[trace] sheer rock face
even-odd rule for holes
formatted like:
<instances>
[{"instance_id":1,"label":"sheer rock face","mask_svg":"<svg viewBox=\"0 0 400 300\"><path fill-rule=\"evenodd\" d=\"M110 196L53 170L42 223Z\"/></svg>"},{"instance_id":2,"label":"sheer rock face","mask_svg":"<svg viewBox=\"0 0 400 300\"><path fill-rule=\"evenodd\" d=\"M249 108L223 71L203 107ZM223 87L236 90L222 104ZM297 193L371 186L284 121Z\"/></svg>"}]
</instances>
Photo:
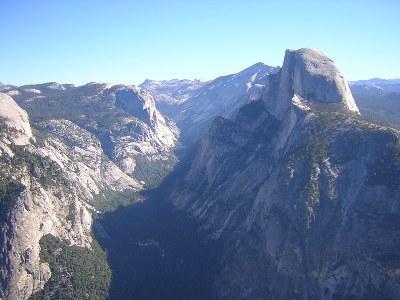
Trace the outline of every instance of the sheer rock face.
<instances>
[{"instance_id":1,"label":"sheer rock face","mask_svg":"<svg viewBox=\"0 0 400 300\"><path fill-rule=\"evenodd\" d=\"M321 52L313 49L304 48L299 50L287 50L285 56L283 66L278 74L269 76L268 79L264 96L264 101L269 112L279 119L282 119L291 105L292 99L295 95L299 96L302 101L326 104L333 104L336 109L340 109L345 111L358 112L358 109L355 103L346 80L330 59Z\"/></svg>"},{"instance_id":2,"label":"sheer rock face","mask_svg":"<svg viewBox=\"0 0 400 300\"><path fill-rule=\"evenodd\" d=\"M116 107L120 107L130 115L115 122L111 129L111 136L114 146L114 151L112 155L116 163L128 174L133 174L136 167L135 155L140 155L145 157L149 160L164 160L169 157L171 148L175 145L179 134L179 130L173 122L166 120L156 108L154 98L144 90L135 86L117 86L112 89L111 98L115 103Z\"/></svg>"},{"instance_id":3,"label":"sheer rock face","mask_svg":"<svg viewBox=\"0 0 400 300\"><path fill-rule=\"evenodd\" d=\"M133 86L133 87L120 88L115 92L116 102L115 102L117 106L121 106L125 111L137 117L143 121L150 125L155 122L156 112L155 103L152 97L142 89Z\"/></svg>"},{"instance_id":4,"label":"sheer rock face","mask_svg":"<svg viewBox=\"0 0 400 300\"><path fill-rule=\"evenodd\" d=\"M185 179L184 186L177 187L172 197L174 203L201 218L212 232L210 238L223 239L225 246L221 271L215 283L216 297L222 299L344 299L348 298L367 299L381 298L396 299L400 292L400 242L397 238L400 232L400 132L362 120L346 90L347 85L338 85L342 79L330 60L317 51L302 49L286 53L284 66L276 76L271 75L262 100L252 102L241 108L235 119L217 118L199 148Z\"/></svg>"},{"instance_id":5,"label":"sheer rock face","mask_svg":"<svg viewBox=\"0 0 400 300\"><path fill-rule=\"evenodd\" d=\"M74 245L91 248L92 214L114 205L109 203L122 194L129 195L143 188L143 183L131 177L137 164L136 156L150 160L162 160L170 157L170 150L174 146L179 133L175 125L163 117L156 108L153 98L143 90L135 86L92 83L79 87L54 83L20 87L0 86L8 94L0 93L0 229L0 299L25 299L43 287L51 275L51 271L47 263L41 263L39 241L44 235L51 234ZM11 94L29 113L35 129L31 129L28 114L10 96Z\"/></svg>"},{"instance_id":6,"label":"sheer rock face","mask_svg":"<svg viewBox=\"0 0 400 300\"><path fill-rule=\"evenodd\" d=\"M12 142L18 145L24 145L29 143L29 139L32 138L32 133L31 128L29 122L28 114L16 104L16 102L9 96L3 93L0 93L0 118L4 119L8 127L13 130L13 134L9 136L12 140Z\"/></svg>"},{"instance_id":7,"label":"sheer rock face","mask_svg":"<svg viewBox=\"0 0 400 300\"><path fill-rule=\"evenodd\" d=\"M144 90L135 86L118 88L114 93L115 97L115 104L122 107L125 111L146 123L154 133L154 139L152 136L150 140L159 144L167 150L175 144L177 136L177 130L174 124L168 123L158 110L156 109L155 102L152 96Z\"/></svg>"},{"instance_id":8,"label":"sheer rock face","mask_svg":"<svg viewBox=\"0 0 400 300\"><path fill-rule=\"evenodd\" d=\"M91 248L92 212L97 210L92 206L102 193L141 189L141 185L122 171L104 154L99 140L92 134L67 120L48 120L36 125L42 130L39 137L33 135L27 115L9 96L0 93L2 117L0 121L0 176L1 184L0 205L0 226L1 230L0 241L0 299L26 299L33 293L41 289L50 277L51 272L48 264L40 261L40 252L39 241L44 235L51 234L74 245Z\"/></svg>"}]
</instances>

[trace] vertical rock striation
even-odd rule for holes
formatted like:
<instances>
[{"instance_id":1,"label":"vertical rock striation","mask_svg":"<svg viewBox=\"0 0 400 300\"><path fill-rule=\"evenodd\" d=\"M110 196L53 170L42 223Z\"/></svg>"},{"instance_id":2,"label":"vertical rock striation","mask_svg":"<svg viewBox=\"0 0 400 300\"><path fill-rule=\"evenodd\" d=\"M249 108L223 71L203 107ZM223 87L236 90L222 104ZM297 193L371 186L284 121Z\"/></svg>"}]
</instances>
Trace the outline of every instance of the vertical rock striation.
<instances>
[{"instance_id":1,"label":"vertical rock striation","mask_svg":"<svg viewBox=\"0 0 400 300\"><path fill-rule=\"evenodd\" d=\"M0 226L1 230L0 241L0 299L26 299L33 293L41 289L51 276L51 271L48 263L41 261L39 241L43 236L50 234L73 245L91 248L92 238L92 215L104 193L114 193L139 190L143 186L123 172L104 155L98 138L68 120L48 120L36 125L42 131L36 131L37 137L32 131L27 113L17 105L10 96L0 93Z\"/></svg>"},{"instance_id":2,"label":"vertical rock striation","mask_svg":"<svg viewBox=\"0 0 400 300\"><path fill-rule=\"evenodd\" d=\"M318 51L310 49L287 50L282 69L275 75L270 75L262 99L243 106L234 120L217 118L199 148L185 179L184 185L176 188L172 198L176 205L184 208L205 221L206 226L212 230L211 238L223 239L225 246L222 269L215 284L216 296L221 299L377 299L396 299L400 291L400 243L397 237L400 233L400 132L365 121L360 116L345 80L329 58Z\"/></svg>"},{"instance_id":3,"label":"vertical rock striation","mask_svg":"<svg viewBox=\"0 0 400 300\"><path fill-rule=\"evenodd\" d=\"M269 112L280 120L291 106L292 98L295 96L306 103L312 104L332 104L337 110L342 109L346 111L358 112L358 109L351 94L349 87L341 72L337 69L332 60L319 51L306 48L298 50L287 50L285 56L283 65L279 73L270 75L267 80L265 93L263 99Z\"/></svg>"}]
</instances>

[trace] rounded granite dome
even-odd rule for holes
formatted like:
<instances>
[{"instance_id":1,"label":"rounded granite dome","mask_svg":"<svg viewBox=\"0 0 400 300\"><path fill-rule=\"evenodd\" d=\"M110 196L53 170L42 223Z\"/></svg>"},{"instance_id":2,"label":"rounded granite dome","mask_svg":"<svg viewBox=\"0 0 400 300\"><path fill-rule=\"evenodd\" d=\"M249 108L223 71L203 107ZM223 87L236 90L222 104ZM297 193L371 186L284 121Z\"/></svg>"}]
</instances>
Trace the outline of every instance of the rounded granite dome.
<instances>
[{"instance_id":1,"label":"rounded granite dome","mask_svg":"<svg viewBox=\"0 0 400 300\"><path fill-rule=\"evenodd\" d=\"M346 80L330 58L320 51L308 48L304 48L297 50L286 50L283 66L278 74L270 76L267 82L264 98L268 111L280 119L290 106L295 95L299 99L326 104L334 104L340 109L351 112L359 112L353 98Z\"/></svg>"}]
</instances>

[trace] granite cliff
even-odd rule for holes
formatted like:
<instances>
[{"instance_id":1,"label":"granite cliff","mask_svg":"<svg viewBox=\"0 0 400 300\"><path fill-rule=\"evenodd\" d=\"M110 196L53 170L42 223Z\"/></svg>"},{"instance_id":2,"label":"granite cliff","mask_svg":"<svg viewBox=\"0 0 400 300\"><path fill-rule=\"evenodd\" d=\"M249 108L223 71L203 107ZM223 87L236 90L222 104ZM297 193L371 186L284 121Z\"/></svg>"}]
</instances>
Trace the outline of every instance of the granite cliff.
<instances>
[{"instance_id":1,"label":"granite cliff","mask_svg":"<svg viewBox=\"0 0 400 300\"><path fill-rule=\"evenodd\" d=\"M214 122L206 138L202 142L182 185L176 188L171 198L176 205L203 219L206 228L212 231L210 238L219 239L225 244L221 270L215 283L215 296L220 299L378 299L396 299L400 291L400 261L398 236L400 232L400 132L366 121L359 114L346 81L330 59L320 52L312 49L287 50L282 68L277 74L269 76L262 98L242 107L236 117L230 120L219 116Z\"/></svg>"},{"instance_id":2,"label":"granite cliff","mask_svg":"<svg viewBox=\"0 0 400 300\"><path fill-rule=\"evenodd\" d=\"M132 86L97 84L92 83L81 87L50 83L23 87L1 86L4 93L0 93L0 224L1 228L0 249L0 298L11 299L26 299L45 287L45 292L36 297L56 298L62 295L79 298L85 295L103 298L107 295L111 277L105 255L93 239L93 215L115 209L118 205L132 203L142 199L137 192L143 189L148 180L161 180L162 174L168 172L174 163L170 150L175 144L178 132L174 124L166 119L159 113L151 96L139 88ZM78 269L74 269L77 264L83 264L82 257L91 258L94 266L79 265ZM156 169L153 175L148 165ZM22 109L13 98L27 110Z\"/></svg>"},{"instance_id":3,"label":"granite cliff","mask_svg":"<svg viewBox=\"0 0 400 300\"><path fill-rule=\"evenodd\" d=\"M174 162L174 158L170 150L175 144L180 131L173 122L164 118L156 108L154 100L150 95L140 88L128 85L117 85L101 83L91 83L76 87L72 85L53 83L29 85L19 87L7 86L0 89L12 97L21 107L27 111L35 127L43 121L58 119L68 120L94 135L100 141L104 154L126 173L145 184L154 181L160 181L162 176L157 176L156 172L151 173L148 168L153 168L155 164L159 164L163 174L168 172Z\"/></svg>"}]
</instances>

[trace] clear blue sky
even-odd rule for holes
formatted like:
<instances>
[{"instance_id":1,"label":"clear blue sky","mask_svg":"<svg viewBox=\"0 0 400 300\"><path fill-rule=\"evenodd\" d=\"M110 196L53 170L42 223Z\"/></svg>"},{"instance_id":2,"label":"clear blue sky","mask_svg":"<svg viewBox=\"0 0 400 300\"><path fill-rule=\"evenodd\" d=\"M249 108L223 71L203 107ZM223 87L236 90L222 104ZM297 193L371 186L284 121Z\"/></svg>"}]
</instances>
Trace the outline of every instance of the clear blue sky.
<instances>
[{"instance_id":1,"label":"clear blue sky","mask_svg":"<svg viewBox=\"0 0 400 300\"><path fill-rule=\"evenodd\" d=\"M221 0L185 1L144 1L115 1L70 0L64 1L0 0L0 82L17 85L55 81L61 83L72 83L80 85L92 81L118 83L140 84L144 79L200 78L206 80L237 72L259 61L275 66L282 64L285 49L307 47L317 48L330 56L348 80L375 78L400 78L400 0L298 1L225 1Z\"/></svg>"}]
</instances>

